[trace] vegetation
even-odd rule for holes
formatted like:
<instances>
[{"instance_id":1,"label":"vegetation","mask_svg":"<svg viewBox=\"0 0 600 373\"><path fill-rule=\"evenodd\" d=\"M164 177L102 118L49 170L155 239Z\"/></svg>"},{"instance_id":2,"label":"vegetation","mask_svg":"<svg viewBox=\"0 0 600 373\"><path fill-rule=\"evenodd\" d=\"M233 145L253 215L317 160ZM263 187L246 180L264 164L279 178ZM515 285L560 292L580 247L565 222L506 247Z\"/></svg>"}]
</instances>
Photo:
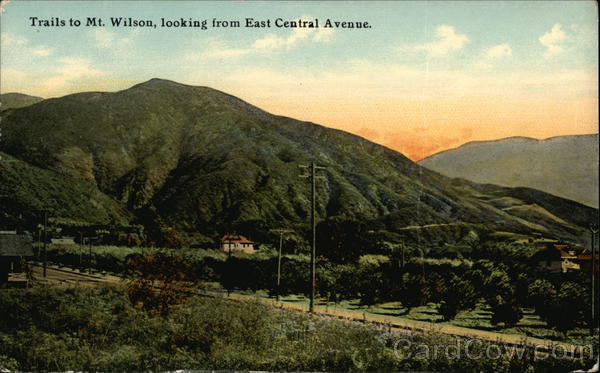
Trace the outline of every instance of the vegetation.
<instances>
[{"instance_id":1,"label":"vegetation","mask_svg":"<svg viewBox=\"0 0 600 373\"><path fill-rule=\"evenodd\" d=\"M579 241L598 210L530 189L511 189L448 178L415 164L401 154L353 135L314 124L269 114L234 97L206 87L194 87L163 80L154 79L125 90L112 93L88 92L47 100L19 109L1 111L3 171L0 175L0 195L4 195L0 211L0 225L33 230L41 220L42 210L50 210L53 217L74 223L130 225L137 224L144 226L147 246L182 246L205 243L204 237L212 238L233 230L261 241L271 228L284 225L295 230L298 237L306 237L310 187L299 179L299 165L314 161L327 168L318 184L317 213L323 229L319 239L330 243L331 257L337 256L339 260L353 259L368 253L360 240L340 245L339 236L354 230L369 235L371 230L391 232L403 238L407 244L422 244L439 252L468 248L476 237L497 232L527 233L534 231ZM191 240L196 233L202 233L198 243Z\"/></svg>"},{"instance_id":2,"label":"vegetation","mask_svg":"<svg viewBox=\"0 0 600 373\"><path fill-rule=\"evenodd\" d=\"M503 353L485 354L491 344L482 342L467 347L452 338L436 335L401 336L377 328L309 317L299 313L274 309L258 303L194 297L185 302L173 306L168 314L155 314L135 305L124 290L108 287L41 287L28 290L7 290L0 293L0 367L13 370L34 371L154 371L180 369L207 369L289 371L376 371L423 370L503 372L527 371L548 372L577 370L590 364L590 359L555 358L551 356L536 357L533 351L525 351L520 355L514 351L498 349ZM451 353L433 352L435 348L455 348ZM467 352L476 359L465 358Z\"/></svg>"},{"instance_id":3,"label":"vegetation","mask_svg":"<svg viewBox=\"0 0 600 373\"><path fill-rule=\"evenodd\" d=\"M538 271L528 261L533 233L581 242L598 210L532 189L483 185L446 177L423 168L398 153L348 133L267 113L234 97L214 90L155 79L120 92L75 94L1 112L2 128L0 187L0 225L39 234L43 211L50 211L49 238L69 234L93 246L49 246L48 258L55 263L118 273L128 278L128 289L40 289L0 292L1 321L0 368L31 370L154 370L178 368L293 370L449 370L500 371L550 370L553 362L565 370L581 365L571 360L537 362L526 359L455 361L444 359L397 359L387 333L275 311L250 303L236 304L220 300L188 299L189 289L201 283L217 284L227 290L286 295L307 295L309 266L307 238L310 189L299 178L298 165L313 161L326 167L317 192L317 293L324 302L338 304L353 302L363 310L394 302L397 316L427 311L435 322L453 322L467 314L485 312L489 330L512 330L534 311L544 328L563 334L589 325L589 279L577 273L553 274ZM229 255L212 249L216 238L227 232L239 232L261 243L261 250L255 255ZM270 229L281 226L294 230L285 237L281 284L276 290L277 237ZM438 336L421 336L415 340L428 346L448 341Z\"/></svg>"},{"instance_id":4,"label":"vegetation","mask_svg":"<svg viewBox=\"0 0 600 373\"><path fill-rule=\"evenodd\" d=\"M398 301L402 307L395 313L400 316L409 314L412 309L435 303L434 313L439 316L435 321L452 321L459 313L474 310L480 303L485 304L490 314L490 328L512 328L521 322L525 309L532 308L545 324L561 333L589 325L590 279L582 273L553 274L538 270L527 261L528 244L514 245L488 244L469 258L455 259L440 259L422 258L407 246L405 256L373 254L359 256L355 261L338 264L325 257L317 257L317 295L326 301L336 303L357 300L365 307ZM164 276L171 275L177 280L178 273L184 273L193 281L217 283L229 291L266 291L273 296L276 292L277 253L267 250L252 254L237 254L230 257L222 251L199 249L163 249L100 247L94 249L91 263L96 269L118 273L131 277L132 271L141 274L137 268L144 268L149 277L154 272L152 280L165 281ZM310 258L303 254L285 254L282 259L282 275L279 294L283 296L293 294L308 295ZM48 251L49 260L85 269L90 261L87 247L51 245ZM175 264L178 269L174 274L161 268ZM142 286L149 293L149 284Z\"/></svg>"},{"instance_id":5,"label":"vegetation","mask_svg":"<svg viewBox=\"0 0 600 373\"><path fill-rule=\"evenodd\" d=\"M5 93L0 95L0 111L5 110L19 108L27 106L34 104L43 100L41 97L36 97L18 93Z\"/></svg>"}]
</instances>

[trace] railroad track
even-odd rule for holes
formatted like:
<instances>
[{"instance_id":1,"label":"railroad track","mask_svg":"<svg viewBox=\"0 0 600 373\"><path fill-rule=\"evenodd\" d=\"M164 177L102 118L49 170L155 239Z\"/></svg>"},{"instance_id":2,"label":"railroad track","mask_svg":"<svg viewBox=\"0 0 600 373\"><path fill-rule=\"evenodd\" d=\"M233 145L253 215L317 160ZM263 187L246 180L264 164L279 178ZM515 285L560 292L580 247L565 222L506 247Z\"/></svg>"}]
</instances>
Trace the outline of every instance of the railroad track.
<instances>
[{"instance_id":1,"label":"railroad track","mask_svg":"<svg viewBox=\"0 0 600 373\"><path fill-rule=\"evenodd\" d=\"M123 279L117 276L107 275L91 274L77 271L70 269L56 268L48 266L47 269L46 278L43 277L43 266L38 264L28 263L32 269L34 280L37 281L49 283L89 283L93 284L108 283L118 283Z\"/></svg>"}]
</instances>

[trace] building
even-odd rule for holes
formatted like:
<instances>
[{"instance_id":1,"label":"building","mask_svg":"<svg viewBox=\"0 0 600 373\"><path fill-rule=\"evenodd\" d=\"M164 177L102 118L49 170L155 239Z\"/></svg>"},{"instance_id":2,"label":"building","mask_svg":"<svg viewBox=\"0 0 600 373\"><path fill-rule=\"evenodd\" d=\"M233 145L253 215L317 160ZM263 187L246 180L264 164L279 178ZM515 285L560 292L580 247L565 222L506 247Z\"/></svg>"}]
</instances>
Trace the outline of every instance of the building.
<instances>
[{"instance_id":1,"label":"building","mask_svg":"<svg viewBox=\"0 0 600 373\"><path fill-rule=\"evenodd\" d=\"M586 273L590 274L592 270L592 255L591 250L587 250L578 255L577 261L581 270ZM595 254L595 267L596 267L595 271L597 274L600 270L600 260L598 250L596 250Z\"/></svg>"},{"instance_id":2,"label":"building","mask_svg":"<svg viewBox=\"0 0 600 373\"><path fill-rule=\"evenodd\" d=\"M226 234L220 238L219 242L220 246L219 245L220 249L226 252L235 252L233 251L251 253L255 252L255 243L247 238L241 235L233 234Z\"/></svg>"},{"instance_id":3,"label":"building","mask_svg":"<svg viewBox=\"0 0 600 373\"><path fill-rule=\"evenodd\" d=\"M25 235L11 234L0 234L0 284L4 284L8 283L9 273L20 273L26 271L22 266L23 259L34 256L31 238Z\"/></svg>"},{"instance_id":4,"label":"building","mask_svg":"<svg viewBox=\"0 0 600 373\"><path fill-rule=\"evenodd\" d=\"M563 272L563 261L562 257L563 251L559 249L553 244L549 244L544 247L539 249L532 255L531 259L534 264L539 269L544 270L548 272L557 273Z\"/></svg>"},{"instance_id":5,"label":"building","mask_svg":"<svg viewBox=\"0 0 600 373\"><path fill-rule=\"evenodd\" d=\"M540 269L555 273L564 272L568 272L574 270L583 270L583 267L585 260L581 259L586 256L586 249L582 247L573 245L550 243L544 247L539 249L531 258L534 264Z\"/></svg>"}]
</instances>

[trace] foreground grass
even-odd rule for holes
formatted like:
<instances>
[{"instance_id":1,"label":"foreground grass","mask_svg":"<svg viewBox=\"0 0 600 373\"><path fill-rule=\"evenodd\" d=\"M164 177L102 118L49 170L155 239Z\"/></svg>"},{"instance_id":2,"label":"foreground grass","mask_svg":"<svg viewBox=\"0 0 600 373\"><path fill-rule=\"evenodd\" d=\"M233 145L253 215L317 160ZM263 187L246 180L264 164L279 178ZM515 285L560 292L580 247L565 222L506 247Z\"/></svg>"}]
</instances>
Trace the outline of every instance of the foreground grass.
<instances>
[{"instance_id":1,"label":"foreground grass","mask_svg":"<svg viewBox=\"0 0 600 373\"><path fill-rule=\"evenodd\" d=\"M387 331L326 319L311 318L305 314L275 309L256 302L237 302L220 299L196 297L172 309L167 317L151 317L143 310L133 307L122 288L105 287L43 287L26 290L7 290L0 293L0 368L29 371L149 371L183 369L215 369L289 371L389 371L410 370L515 372L534 371L565 371L591 365L582 359L544 357L536 358L535 354L488 356L489 344L483 342L472 345L470 350L452 338L440 335L397 335ZM458 346L458 354L432 353L437 346Z\"/></svg>"}]
</instances>

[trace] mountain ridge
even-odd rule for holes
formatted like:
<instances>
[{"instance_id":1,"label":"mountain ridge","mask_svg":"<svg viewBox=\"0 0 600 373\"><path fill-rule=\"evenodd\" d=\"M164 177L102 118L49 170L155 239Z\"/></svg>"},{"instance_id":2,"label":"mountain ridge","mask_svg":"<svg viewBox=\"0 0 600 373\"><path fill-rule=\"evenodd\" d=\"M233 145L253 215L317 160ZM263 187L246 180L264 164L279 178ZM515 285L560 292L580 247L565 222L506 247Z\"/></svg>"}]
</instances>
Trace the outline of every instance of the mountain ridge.
<instances>
[{"instance_id":1,"label":"mountain ridge","mask_svg":"<svg viewBox=\"0 0 600 373\"><path fill-rule=\"evenodd\" d=\"M44 100L43 98L15 92L9 92L7 93L0 94L0 111L11 109L15 109L28 106Z\"/></svg>"},{"instance_id":2,"label":"mountain ridge","mask_svg":"<svg viewBox=\"0 0 600 373\"><path fill-rule=\"evenodd\" d=\"M470 142L456 148L437 153L418 162L421 165L450 177L459 177L478 182L515 187L519 186L530 187L580 202L594 207L598 207L598 134L573 135L557 136L539 140L527 138L507 138L489 141Z\"/></svg>"},{"instance_id":3,"label":"mountain ridge","mask_svg":"<svg viewBox=\"0 0 600 373\"><path fill-rule=\"evenodd\" d=\"M55 177L78 181L78 185L87 186L104 213L102 221L119 218L132 222L214 234L242 224L266 227L276 224L304 225L309 212L309 187L301 180L298 166L313 161L327 168L318 187L317 212L319 218L338 217L368 221L380 220L392 230L403 226L460 222L487 225L496 230L528 231L531 227L574 240L582 234L581 222L595 214L594 210L534 190L511 198L517 206L538 205L556 218L535 222L524 212L525 206L508 213L495 199L519 194L517 191L452 179L418 165L402 154L352 134L313 123L271 114L236 97L211 88L185 85L161 79L152 79L117 92L85 92L47 100L26 108L2 113L5 140L0 150L30 167L36 167ZM13 175L11 183L3 184L0 194L11 195L12 211L22 210L26 220L33 220L40 208L36 200L50 201L48 186L37 191L37 197L22 187L33 180ZM53 194L55 200L73 198L83 187L75 186L62 197ZM575 224L558 204L581 215ZM59 209L64 216L81 216L81 210ZM15 221L14 213L0 210L0 219ZM61 185L69 185L68 181L55 181ZM6 173L0 173L0 179L6 179Z\"/></svg>"},{"instance_id":4,"label":"mountain ridge","mask_svg":"<svg viewBox=\"0 0 600 373\"><path fill-rule=\"evenodd\" d=\"M473 146L478 146L490 144L499 143L510 142L516 140L522 140L526 142L535 143L549 142L559 140L566 138L582 137L591 136L597 136L598 133L594 134L586 134L566 135L562 135L554 136L542 139L524 136L514 136L506 137L498 139L486 140L476 140L467 142L456 147L442 150L436 153L430 155L417 161L419 164L428 160L434 159L438 156L455 150L467 148Z\"/></svg>"}]
</instances>

